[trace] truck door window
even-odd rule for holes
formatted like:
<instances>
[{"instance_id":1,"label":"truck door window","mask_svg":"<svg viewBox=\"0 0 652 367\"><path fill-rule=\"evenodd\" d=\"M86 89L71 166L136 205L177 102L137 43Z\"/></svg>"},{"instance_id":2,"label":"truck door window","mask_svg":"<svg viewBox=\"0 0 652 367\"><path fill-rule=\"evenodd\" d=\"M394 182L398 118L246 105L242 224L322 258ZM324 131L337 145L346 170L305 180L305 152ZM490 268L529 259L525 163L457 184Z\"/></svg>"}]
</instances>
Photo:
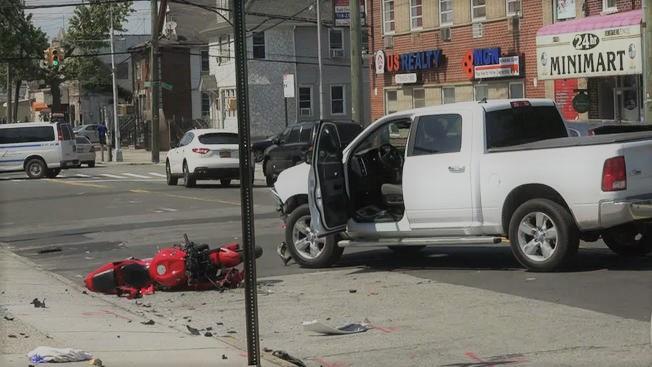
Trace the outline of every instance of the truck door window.
<instances>
[{"instance_id":1,"label":"truck door window","mask_svg":"<svg viewBox=\"0 0 652 367\"><path fill-rule=\"evenodd\" d=\"M413 146L410 156L450 153L460 152L462 139L462 117L457 114L447 114L443 115L428 115L419 117L415 134Z\"/></svg>"}]
</instances>

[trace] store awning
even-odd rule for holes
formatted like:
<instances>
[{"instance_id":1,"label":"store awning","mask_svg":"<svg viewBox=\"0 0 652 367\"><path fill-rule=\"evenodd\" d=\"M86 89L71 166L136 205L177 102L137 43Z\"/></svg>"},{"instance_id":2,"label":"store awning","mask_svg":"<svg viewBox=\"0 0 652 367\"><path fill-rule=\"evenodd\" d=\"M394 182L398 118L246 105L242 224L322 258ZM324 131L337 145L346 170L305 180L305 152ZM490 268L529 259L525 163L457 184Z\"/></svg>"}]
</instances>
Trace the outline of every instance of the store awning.
<instances>
[{"instance_id":1,"label":"store awning","mask_svg":"<svg viewBox=\"0 0 652 367\"><path fill-rule=\"evenodd\" d=\"M537 36L557 35L562 34L569 33L586 32L596 30L622 27L634 25L640 25L642 20L642 9L606 15L594 16L568 21L554 23L543 27L538 30Z\"/></svg>"}]
</instances>

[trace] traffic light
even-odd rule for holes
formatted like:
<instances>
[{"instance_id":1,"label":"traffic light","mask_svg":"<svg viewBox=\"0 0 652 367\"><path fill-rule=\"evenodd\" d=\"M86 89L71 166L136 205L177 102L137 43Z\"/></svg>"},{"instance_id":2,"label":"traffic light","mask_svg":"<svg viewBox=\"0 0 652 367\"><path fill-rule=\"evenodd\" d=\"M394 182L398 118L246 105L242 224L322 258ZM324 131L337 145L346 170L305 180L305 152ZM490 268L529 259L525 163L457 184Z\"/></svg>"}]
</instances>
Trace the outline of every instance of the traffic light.
<instances>
[{"instance_id":1,"label":"traffic light","mask_svg":"<svg viewBox=\"0 0 652 367\"><path fill-rule=\"evenodd\" d=\"M58 54L59 50L57 49L55 49L51 51L50 64L54 67L56 68L59 67L59 58Z\"/></svg>"},{"instance_id":2,"label":"traffic light","mask_svg":"<svg viewBox=\"0 0 652 367\"><path fill-rule=\"evenodd\" d=\"M48 64L49 65L55 68L59 68L63 62L64 58L64 50L61 48L53 48L51 47L44 51L44 53L46 56Z\"/></svg>"}]
</instances>

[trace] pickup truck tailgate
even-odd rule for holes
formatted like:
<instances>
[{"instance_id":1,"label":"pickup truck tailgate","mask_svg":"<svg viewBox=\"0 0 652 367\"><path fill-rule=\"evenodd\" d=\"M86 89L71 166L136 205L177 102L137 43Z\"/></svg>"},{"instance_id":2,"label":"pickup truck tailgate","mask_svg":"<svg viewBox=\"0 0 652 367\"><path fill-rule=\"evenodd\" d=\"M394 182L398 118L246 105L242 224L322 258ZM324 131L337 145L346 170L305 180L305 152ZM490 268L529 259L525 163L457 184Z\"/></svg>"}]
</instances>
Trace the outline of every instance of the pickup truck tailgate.
<instances>
[{"instance_id":1,"label":"pickup truck tailgate","mask_svg":"<svg viewBox=\"0 0 652 367\"><path fill-rule=\"evenodd\" d=\"M652 140L645 140L636 142L626 143L623 150L627 172L627 192L628 196L648 195L652 194Z\"/></svg>"}]
</instances>

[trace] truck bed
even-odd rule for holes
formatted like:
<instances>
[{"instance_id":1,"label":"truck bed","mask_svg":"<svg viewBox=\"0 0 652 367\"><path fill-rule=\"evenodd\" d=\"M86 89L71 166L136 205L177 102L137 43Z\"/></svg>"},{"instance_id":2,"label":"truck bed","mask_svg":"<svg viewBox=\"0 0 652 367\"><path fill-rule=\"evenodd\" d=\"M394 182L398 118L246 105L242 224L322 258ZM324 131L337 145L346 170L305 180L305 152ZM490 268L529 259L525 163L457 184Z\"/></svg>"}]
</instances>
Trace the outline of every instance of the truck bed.
<instances>
[{"instance_id":1,"label":"truck bed","mask_svg":"<svg viewBox=\"0 0 652 367\"><path fill-rule=\"evenodd\" d=\"M569 137L544 140L530 143L511 146L507 147L493 148L488 150L488 153L493 153L517 151L563 148L578 146L585 146L600 145L616 143L622 143L648 140L652 140L652 132L633 132L631 133L624 133L603 135L576 137Z\"/></svg>"}]
</instances>

